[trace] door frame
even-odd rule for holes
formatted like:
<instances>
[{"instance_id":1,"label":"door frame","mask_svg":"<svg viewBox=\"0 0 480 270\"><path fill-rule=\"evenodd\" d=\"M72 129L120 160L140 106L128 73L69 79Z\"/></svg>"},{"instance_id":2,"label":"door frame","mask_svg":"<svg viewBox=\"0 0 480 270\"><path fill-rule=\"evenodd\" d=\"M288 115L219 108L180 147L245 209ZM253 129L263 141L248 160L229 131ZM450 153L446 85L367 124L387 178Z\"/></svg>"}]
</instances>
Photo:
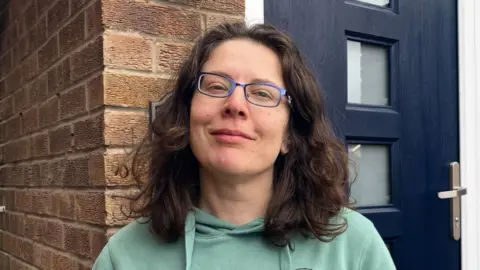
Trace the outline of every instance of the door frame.
<instances>
[{"instance_id":1,"label":"door frame","mask_svg":"<svg viewBox=\"0 0 480 270\"><path fill-rule=\"evenodd\" d=\"M480 2L475 6L475 0L458 0L458 29L459 89L459 119L460 157L462 186L468 187L468 195L462 197L462 244L461 248L462 270L475 270L480 269L480 235L479 229L480 225L480 198L477 199L477 193L480 197L480 184L475 181L480 179L480 140L475 140L480 137L480 106L475 106L480 103L480 92L476 92L475 89L480 89L480 75L480 20L474 18L480 18ZM264 0L245 0L245 20L247 24L264 23Z\"/></svg>"},{"instance_id":2,"label":"door frame","mask_svg":"<svg viewBox=\"0 0 480 270\"><path fill-rule=\"evenodd\" d=\"M468 191L467 195L462 197L462 250L461 254L462 258L462 270L473 270L480 269L480 234L478 230L480 227L480 201L477 197L480 193L480 185L477 180L480 180L480 153L480 141L475 138L480 138L480 107L476 104L480 104L480 93L474 89L480 89L480 80L475 79L480 77L480 20L476 19L480 17L480 3L475 4L476 0L458 0L458 28L459 90L460 140L460 157L462 186L467 187Z\"/></svg>"}]
</instances>

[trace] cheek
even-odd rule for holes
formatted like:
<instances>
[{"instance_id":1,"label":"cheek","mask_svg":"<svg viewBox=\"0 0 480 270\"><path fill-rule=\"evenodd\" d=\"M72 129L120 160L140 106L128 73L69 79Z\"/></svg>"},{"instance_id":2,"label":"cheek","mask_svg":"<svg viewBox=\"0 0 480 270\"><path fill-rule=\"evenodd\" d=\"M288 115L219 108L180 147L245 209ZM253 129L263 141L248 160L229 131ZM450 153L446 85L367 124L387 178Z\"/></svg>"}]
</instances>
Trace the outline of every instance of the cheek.
<instances>
[{"instance_id":1,"label":"cheek","mask_svg":"<svg viewBox=\"0 0 480 270\"><path fill-rule=\"evenodd\" d=\"M258 129L259 127L259 131L263 136L265 141L271 145L279 148L284 139L286 135L288 122L288 116L281 114L271 113L267 113L262 119L258 119L256 122Z\"/></svg>"}]
</instances>

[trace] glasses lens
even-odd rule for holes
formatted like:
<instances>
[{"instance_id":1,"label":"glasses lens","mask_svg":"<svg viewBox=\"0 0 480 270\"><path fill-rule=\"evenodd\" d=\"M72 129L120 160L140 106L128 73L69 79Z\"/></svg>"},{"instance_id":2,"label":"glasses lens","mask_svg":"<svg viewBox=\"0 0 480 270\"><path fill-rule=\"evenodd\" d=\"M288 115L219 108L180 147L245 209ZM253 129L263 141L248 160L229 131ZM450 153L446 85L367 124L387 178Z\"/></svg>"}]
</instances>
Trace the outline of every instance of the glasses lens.
<instances>
[{"instance_id":1,"label":"glasses lens","mask_svg":"<svg viewBox=\"0 0 480 270\"><path fill-rule=\"evenodd\" d=\"M253 103L262 106L266 106L268 107L273 106L277 106L281 98L280 90L272 86L259 84L253 85L248 85L246 89L247 95L248 100Z\"/></svg>"},{"instance_id":2,"label":"glasses lens","mask_svg":"<svg viewBox=\"0 0 480 270\"><path fill-rule=\"evenodd\" d=\"M227 79L223 77L218 75L208 74L203 74L200 79L199 84L199 89L201 92L211 96L220 97L224 97L228 96L228 92L232 87L232 83Z\"/></svg>"}]
</instances>

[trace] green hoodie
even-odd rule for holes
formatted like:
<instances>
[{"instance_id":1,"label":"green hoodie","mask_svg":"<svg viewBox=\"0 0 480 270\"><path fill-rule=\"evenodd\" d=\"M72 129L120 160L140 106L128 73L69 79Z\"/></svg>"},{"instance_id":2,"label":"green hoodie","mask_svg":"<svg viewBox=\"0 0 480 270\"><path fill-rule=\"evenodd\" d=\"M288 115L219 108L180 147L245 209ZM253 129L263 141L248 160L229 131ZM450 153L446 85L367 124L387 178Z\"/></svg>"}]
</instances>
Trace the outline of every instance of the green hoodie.
<instances>
[{"instance_id":1,"label":"green hoodie","mask_svg":"<svg viewBox=\"0 0 480 270\"><path fill-rule=\"evenodd\" d=\"M192 270L251 270L255 269L268 270L387 270L396 269L386 246L371 222L357 212L346 210L341 214L349 222L347 231L328 243L298 235L292 237L294 248L273 246L262 237L263 223L262 218L241 226L236 226L224 221L201 210L197 209L188 216L185 228L185 236L174 243L164 243L150 233L147 223L134 221L112 236L102 251L94 265L93 270Z\"/></svg>"}]
</instances>

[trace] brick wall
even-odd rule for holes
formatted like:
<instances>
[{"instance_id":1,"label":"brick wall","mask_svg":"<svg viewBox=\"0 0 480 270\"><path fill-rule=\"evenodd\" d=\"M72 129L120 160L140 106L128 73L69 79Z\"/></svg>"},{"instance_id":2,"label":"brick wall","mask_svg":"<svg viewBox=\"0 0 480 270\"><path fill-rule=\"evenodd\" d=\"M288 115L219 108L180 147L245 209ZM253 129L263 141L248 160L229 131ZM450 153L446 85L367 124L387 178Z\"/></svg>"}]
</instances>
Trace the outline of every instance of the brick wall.
<instances>
[{"instance_id":1,"label":"brick wall","mask_svg":"<svg viewBox=\"0 0 480 270\"><path fill-rule=\"evenodd\" d=\"M0 214L0 269L89 269L108 237L128 222L122 219L120 206L125 202L114 195L129 192L132 182L121 170L122 159L133 143L137 142L145 133L147 121L146 110L149 100L157 99L197 36L208 27L226 20L242 20L244 11L244 0L172 0L166 1L114 0L2 0L0 14L0 205L6 206L6 211Z\"/></svg>"}]
</instances>

